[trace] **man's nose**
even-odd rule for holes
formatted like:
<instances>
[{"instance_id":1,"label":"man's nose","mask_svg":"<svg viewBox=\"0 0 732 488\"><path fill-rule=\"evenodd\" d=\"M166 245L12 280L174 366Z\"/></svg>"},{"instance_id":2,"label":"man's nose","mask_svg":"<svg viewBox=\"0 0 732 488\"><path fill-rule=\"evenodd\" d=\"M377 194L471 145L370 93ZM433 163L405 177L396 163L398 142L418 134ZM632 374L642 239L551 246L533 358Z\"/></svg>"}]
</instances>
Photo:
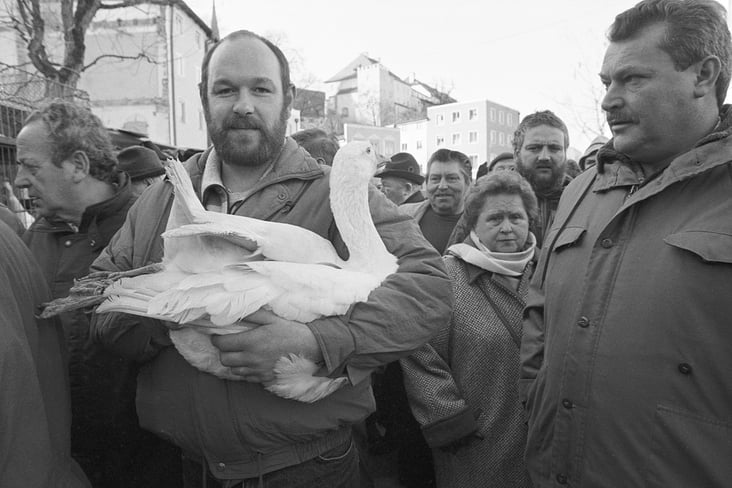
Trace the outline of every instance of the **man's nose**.
<instances>
[{"instance_id":1,"label":"man's nose","mask_svg":"<svg viewBox=\"0 0 732 488\"><path fill-rule=\"evenodd\" d=\"M241 90L239 94L233 109L234 112L240 115L248 115L253 113L254 109L252 100L252 96L245 90Z\"/></svg>"},{"instance_id":2,"label":"man's nose","mask_svg":"<svg viewBox=\"0 0 732 488\"><path fill-rule=\"evenodd\" d=\"M550 158L550 154L549 149L547 146L543 146L538 156L539 160L549 160Z\"/></svg>"},{"instance_id":3,"label":"man's nose","mask_svg":"<svg viewBox=\"0 0 732 488\"><path fill-rule=\"evenodd\" d=\"M26 188L30 186L30 184L26 176L26 172L23 166L19 164L18 171L14 180L14 186L18 188Z\"/></svg>"},{"instance_id":4,"label":"man's nose","mask_svg":"<svg viewBox=\"0 0 732 488\"><path fill-rule=\"evenodd\" d=\"M604 111L608 112L617 109L622 106L623 100L618 87L616 83L610 83L607 87L606 93L601 102L601 107Z\"/></svg>"},{"instance_id":5,"label":"man's nose","mask_svg":"<svg viewBox=\"0 0 732 488\"><path fill-rule=\"evenodd\" d=\"M448 188L447 181L445 178L441 178L438 185L438 188Z\"/></svg>"}]
</instances>

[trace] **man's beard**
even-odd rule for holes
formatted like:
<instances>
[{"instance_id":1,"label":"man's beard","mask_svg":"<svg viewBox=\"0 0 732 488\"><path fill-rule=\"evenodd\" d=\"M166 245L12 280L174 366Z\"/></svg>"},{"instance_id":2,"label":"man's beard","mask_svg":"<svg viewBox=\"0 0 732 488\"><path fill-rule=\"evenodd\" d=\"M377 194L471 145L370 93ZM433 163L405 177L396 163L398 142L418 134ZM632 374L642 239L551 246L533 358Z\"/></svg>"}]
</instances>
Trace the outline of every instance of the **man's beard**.
<instances>
[{"instance_id":1,"label":"man's beard","mask_svg":"<svg viewBox=\"0 0 732 488\"><path fill-rule=\"evenodd\" d=\"M526 179L537 194L546 193L561 188L565 173L565 165L558 165L551 163L551 175L546 175L542 172L537 172L535 168L533 169L526 168L520 158L516 158L516 164L520 174Z\"/></svg>"},{"instance_id":2,"label":"man's beard","mask_svg":"<svg viewBox=\"0 0 732 488\"><path fill-rule=\"evenodd\" d=\"M279 153L283 146L287 125L288 115L287 106L283 106L280 117L270 129L257 115L248 115L242 116L232 112L223 122L221 126L217 125L212 119L206 109L206 117L210 136L215 150L219 158L228 164L244 166L260 166L270 163ZM257 130L260 136L258 145L248 148L240 143L237 137L233 137L232 130L243 129Z\"/></svg>"}]
</instances>

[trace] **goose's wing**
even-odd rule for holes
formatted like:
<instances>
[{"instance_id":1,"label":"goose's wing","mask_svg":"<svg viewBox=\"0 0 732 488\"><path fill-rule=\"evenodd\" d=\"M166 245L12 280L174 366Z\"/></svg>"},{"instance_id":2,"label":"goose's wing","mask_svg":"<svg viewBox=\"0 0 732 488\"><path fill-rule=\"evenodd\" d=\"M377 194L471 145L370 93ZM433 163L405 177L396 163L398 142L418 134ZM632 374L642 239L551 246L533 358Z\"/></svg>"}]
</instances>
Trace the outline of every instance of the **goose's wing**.
<instances>
[{"instance_id":1,"label":"goose's wing","mask_svg":"<svg viewBox=\"0 0 732 488\"><path fill-rule=\"evenodd\" d=\"M230 269L252 270L267 281L268 285L282 291L269 301L269 305L275 314L289 320L293 320L306 323L322 316L339 315L344 314L352 304L366 300L370 292L379 285L380 280L368 274L333 267L326 265L294 263L271 261L261 261L229 266Z\"/></svg>"},{"instance_id":2,"label":"goose's wing","mask_svg":"<svg viewBox=\"0 0 732 488\"><path fill-rule=\"evenodd\" d=\"M325 263L338 264L342 263L330 241L304 228L290 224L266 221L242 216L221 214L209 212L213 214L211 222L183 225L177 228L168 230L162 235L166 240L181 239L197 236L223 240L234 244L252 252L257 252L269 260L305 263Z\"/></svg>"}]
</instances>

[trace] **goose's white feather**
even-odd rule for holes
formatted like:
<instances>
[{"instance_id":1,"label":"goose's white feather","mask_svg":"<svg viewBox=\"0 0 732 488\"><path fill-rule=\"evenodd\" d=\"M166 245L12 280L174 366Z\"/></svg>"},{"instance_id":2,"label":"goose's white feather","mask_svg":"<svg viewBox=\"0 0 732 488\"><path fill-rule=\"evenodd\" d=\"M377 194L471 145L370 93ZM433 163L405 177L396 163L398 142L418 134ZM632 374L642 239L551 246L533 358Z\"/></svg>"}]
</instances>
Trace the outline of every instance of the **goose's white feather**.
<instances>
[{"instance_id":1,"label":"goose's white feather","mask_svg":"<svg viewBox=\"0 0 732 488\"><path fill-rule=\"evenodd\" d=\"M396 258L387 251L376 231L368 210L368 183L375 169L375 159L367 142L347 144L336 155L331 176L331 204L336 224L349 250L350 260L342 261L329 241L301 227L238 216L206 211L196 196L188 174L180 163L172 161L168 173L175 190L174 201L164 239L164 270L153 274L121 279L106 289L108 300L98 307L97 312L119 311L158 318L184 325L170 332L171 339L182 355L195 367L223 378L241 380L219 362L219 352L211 343L209 335L246 331L236 323L263 306L289 321L308 322L323 316L345 314L353 304L367 300L368 296L386 277L397 270ZM277 361L275 371L276 381L266 386L268 390L283 397L309 402L315 401L333 392L347 382L345 378L331 379L314 376L319 367L307 359L293 354Z\"/></svg>"}]
</instances>

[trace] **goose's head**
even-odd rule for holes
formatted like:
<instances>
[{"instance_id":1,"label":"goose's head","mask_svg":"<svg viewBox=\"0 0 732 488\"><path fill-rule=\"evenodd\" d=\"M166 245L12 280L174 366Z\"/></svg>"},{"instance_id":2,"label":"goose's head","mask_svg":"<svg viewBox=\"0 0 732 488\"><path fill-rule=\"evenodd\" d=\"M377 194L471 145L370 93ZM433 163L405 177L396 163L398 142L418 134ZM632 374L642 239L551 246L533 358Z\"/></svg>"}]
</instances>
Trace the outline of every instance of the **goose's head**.
<instances>
[{"instance_id":1,"label":"goose's head","mask_svg":"<svg viewBox=\"0 0 732 488\"><path fill-rule=\"evenodd\" d=\"M347 172L354 176L358 175L358 179L368 181L373 176L376 171L377 165L377 160L375 152L370 143L366 141L354 141L348 143L339 149L334 157L333 164L333 170L339 172Z\"/></svg>"}]
</instances>

